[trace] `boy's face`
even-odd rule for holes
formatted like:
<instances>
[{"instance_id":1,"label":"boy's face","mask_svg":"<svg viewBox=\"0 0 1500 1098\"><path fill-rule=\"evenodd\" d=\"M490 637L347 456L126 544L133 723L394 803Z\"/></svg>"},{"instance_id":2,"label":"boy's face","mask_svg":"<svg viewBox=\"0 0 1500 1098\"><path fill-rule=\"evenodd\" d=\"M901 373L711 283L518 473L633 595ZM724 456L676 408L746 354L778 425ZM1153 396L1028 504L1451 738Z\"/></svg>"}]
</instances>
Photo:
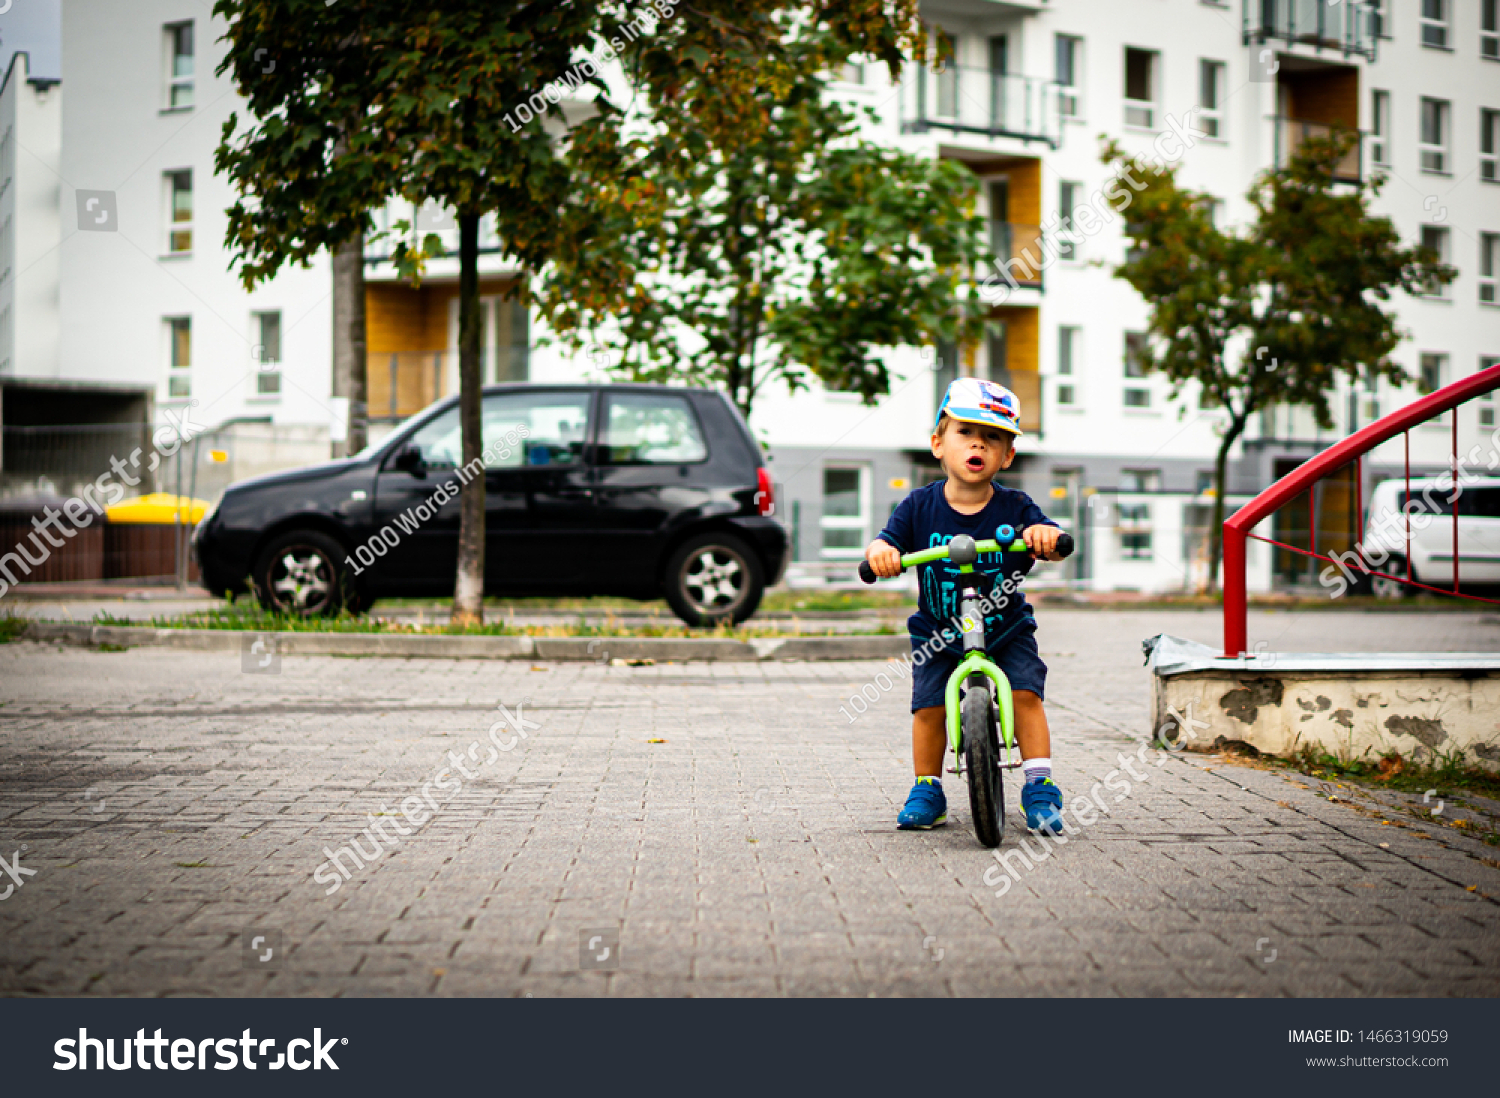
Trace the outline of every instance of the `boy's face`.
<instances>
[{"instance_id":1,"label":"boy's face","mask_svg":"<svg viewBox=\"0 0 1500 1098\"><path fill-rule=\"evenodd\" d=\"M1002 469L1009 467L1014 457L1013 434L991 426L949 419L945 430L931 436L932 455L940 461L948 477L970 485L986 484Z\"/></svg>"}]
</instances>

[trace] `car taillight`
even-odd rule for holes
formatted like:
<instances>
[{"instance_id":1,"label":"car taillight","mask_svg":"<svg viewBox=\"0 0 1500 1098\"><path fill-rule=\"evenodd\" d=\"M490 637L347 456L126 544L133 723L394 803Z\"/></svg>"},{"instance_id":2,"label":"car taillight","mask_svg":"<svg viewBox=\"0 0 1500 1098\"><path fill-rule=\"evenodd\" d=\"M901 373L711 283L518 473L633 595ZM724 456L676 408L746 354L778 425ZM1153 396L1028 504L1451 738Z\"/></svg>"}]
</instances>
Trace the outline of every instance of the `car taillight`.
<instances>
[{"instance_id":1,"label":"car taillight","mask_svg":"<svg viewBox=\"0 0 1500 1098\"><path fill-rule=\"evenodd\" d=\"M774 485L768 469L763 466L758 469L758 487L755 496L755 502L759 516L769 516L774 513L775 505Z\"/></svg>"}]
</instances>

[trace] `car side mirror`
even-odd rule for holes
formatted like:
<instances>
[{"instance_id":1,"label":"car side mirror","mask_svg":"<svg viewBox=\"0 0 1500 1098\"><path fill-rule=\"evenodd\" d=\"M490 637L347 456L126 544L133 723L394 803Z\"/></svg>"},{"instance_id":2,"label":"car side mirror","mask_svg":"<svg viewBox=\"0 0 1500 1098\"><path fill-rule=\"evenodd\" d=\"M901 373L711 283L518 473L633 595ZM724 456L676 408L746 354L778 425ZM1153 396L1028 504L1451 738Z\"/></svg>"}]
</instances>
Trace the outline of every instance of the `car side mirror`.
<instances>
[{"instance_id":1,"label":"car side mirror","mask_svg":"<svg viewBox=\"0 0 1500 1098\"><path fill-rule=\"evenodd\" d=\"M426 464L420 447L413 445L408 445L399 450L393 461L393 468L405 471L418 478L425 478L426 472Z\"/></svg>"}]
</instances>

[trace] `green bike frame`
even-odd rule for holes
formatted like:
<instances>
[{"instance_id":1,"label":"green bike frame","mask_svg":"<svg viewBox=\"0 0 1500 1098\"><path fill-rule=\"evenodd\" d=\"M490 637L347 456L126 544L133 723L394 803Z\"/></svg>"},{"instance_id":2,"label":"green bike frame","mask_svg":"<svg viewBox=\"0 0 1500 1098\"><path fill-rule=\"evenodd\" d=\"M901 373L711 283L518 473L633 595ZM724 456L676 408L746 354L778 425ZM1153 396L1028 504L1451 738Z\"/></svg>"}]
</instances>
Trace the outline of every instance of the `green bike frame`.
<instances>
[{"instance_id":1,"label":"green bike frame","mask_svg":"<svg viewBox=\"0 0 1500 1098\"><path fill-rule=\"evenodd\" d=\"M964 600L961 609L965 637L977 631L981 639L978 649L970 649L948 678L945 689L945 713L947 737L958 767L962 769L960 691L962 683L973 673L983 674L994 684L999 716L999 729L1002 737L1005 766L1015 766L1010 761L1014 753L1014 713L1011 687L1005 675L986 654L982 640L983 618L973 606L973 600ZM949 552L947 545L901 556L903 569L948 558ZM1030 550L1022 539L1018 538L1003 548L994 538L975 542L975 551L980 554L1005 551L1026 552ZM959 565L959 573L971 573L975 570L972 564Z\"/></svg>"}]
</instances>

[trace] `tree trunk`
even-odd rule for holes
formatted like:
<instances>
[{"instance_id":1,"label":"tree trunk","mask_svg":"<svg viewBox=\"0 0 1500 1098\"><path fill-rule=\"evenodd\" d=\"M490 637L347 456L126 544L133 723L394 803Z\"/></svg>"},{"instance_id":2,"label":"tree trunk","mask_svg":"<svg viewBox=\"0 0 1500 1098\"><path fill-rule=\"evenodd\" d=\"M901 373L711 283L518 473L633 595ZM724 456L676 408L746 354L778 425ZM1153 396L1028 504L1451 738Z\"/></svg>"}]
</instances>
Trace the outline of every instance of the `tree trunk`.
<instances>
[{"instance_id":1,"label":"tree trunk","mask_svg":"<svg viewBox=\"0 0 1500 1098\"><path fill-rule=\"evenodd\" d=\"M479 214L465 213L459 215L459 361L461 448L460 524L456 580L451 619L453 625L482 625L485 561L485 485L481 431L482 383L480 353L480 310L478 279L478 244Z\"/></svg>"},{"instance_id":2,"label":"tree trunk","mask_svg":"<svg viewBox=\"0 0 1500 1098\"><path fill-rule=\"evenodd\" d=\"M1218 591L1218 575L1222 552L1222 531L1227 474L1227 459L1230 449L1243 432L1247 421L1231 419L1216 456L1215 475L1215 497L1210 528L1210 544L1209 565L1205 588L1209 594Z\"/></svg>"},{"instance_id":3,"label":"tree trunk","mask_svg":"<svg viewBox=\"0 0 1500 1098\"><path fill-rule=\"evenodd\" d=\"M363 251L365 242L362 233L333 251L333 395L348 398L347 442L332 444L332 457L339 457L359 452L367 445L367 363L366 318Z\"/></svg>"}]
</instances>

